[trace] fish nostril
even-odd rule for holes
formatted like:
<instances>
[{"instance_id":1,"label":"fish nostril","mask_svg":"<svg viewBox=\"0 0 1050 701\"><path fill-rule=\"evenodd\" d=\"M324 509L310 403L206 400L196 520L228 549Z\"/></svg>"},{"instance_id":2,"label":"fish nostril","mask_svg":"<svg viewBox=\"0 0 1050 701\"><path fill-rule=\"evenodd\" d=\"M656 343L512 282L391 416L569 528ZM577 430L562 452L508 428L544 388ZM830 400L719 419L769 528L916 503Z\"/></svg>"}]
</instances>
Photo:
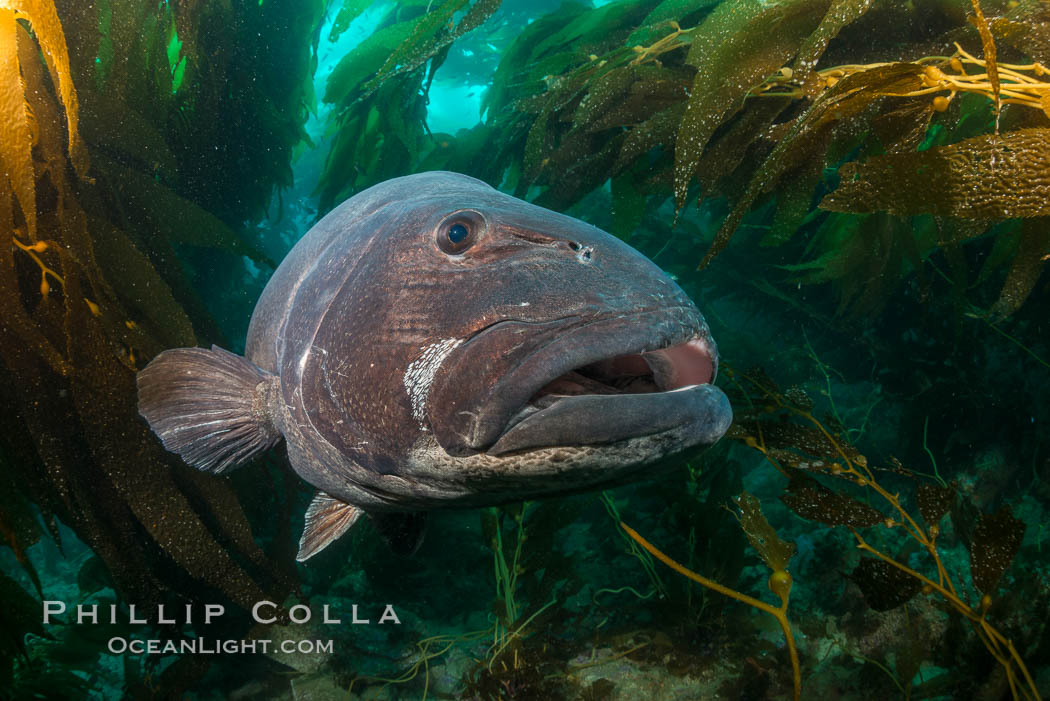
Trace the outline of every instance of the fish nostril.
<instances>
[{"instance_id":1,"label":"fish nostril","mask_svg":"<svg viewBox=\"0 0 1050 701\"><path fill-rule=\"evenodd\" d=\"M568 244L570 248L574 251L579 251L582 247L580 243L573 241L569 241Z\"/></svg>"},{"instance_id":2,"label":"fish nostril","mask_svg":"<svg viewBox=\"0 0 1050 701\"><path fill-rule=\"evenodd\" d=\"M576 258L582 263L590 263L594 250L592 246L588 246L577 249Z\"/></svg>"}]
</instances>

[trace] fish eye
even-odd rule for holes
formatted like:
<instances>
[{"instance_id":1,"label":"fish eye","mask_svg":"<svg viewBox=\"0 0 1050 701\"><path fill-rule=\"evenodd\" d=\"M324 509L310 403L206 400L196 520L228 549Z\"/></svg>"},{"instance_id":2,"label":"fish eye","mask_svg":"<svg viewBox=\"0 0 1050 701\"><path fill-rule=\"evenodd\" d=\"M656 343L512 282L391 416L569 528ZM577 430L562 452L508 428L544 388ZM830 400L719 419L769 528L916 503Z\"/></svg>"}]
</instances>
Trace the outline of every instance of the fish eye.
<instances>
[{"instance_id":1,"label":"fish eye","mask_svg":"<svg viewBox=\"0 0 1050 701\"><path fill-rule=\"evenodd\" d=\"M447 236L449 241L454 244L460 244L469 234L468 229L461 223L455 223L448 229Z\"/></svg>"},{"instance_id":2,"label":"fish eye","mask_svg":"<svg viewBox=\"0 0 1050 701\"><path fill-rule=\"evenodd\" d=\"M437 245L445 253L451 255L460 255L474 244L485 227L485 220L479 213L471 210L464 210L455 213L446 218L437 228Z\"/></svg>"}]
</instances>

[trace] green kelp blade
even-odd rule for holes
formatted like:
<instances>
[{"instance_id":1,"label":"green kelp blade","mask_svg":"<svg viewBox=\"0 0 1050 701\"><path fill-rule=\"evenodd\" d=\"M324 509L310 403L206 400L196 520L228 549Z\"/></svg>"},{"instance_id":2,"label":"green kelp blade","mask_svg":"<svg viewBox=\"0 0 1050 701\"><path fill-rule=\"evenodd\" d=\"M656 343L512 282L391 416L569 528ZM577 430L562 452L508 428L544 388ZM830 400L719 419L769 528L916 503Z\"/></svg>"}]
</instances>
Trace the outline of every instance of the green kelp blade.
<instances>
[{"instance_id":1,"label":"green kelp blade","mask_svg":"<svg viewBox=\"0 0 1050 701\"><path fill-rule=\"evenodd\" d=\"M622 102L633 84L641 78L631 66L625 65L613 68L591 81L586 97L582 100L572 116L574 128L588 128L594 122L600 119Z\"/></svg>"},{"instance_id":2,"label":"green kelp blade","mask_svg":"<svg viewBox=\"0 0 1050 701\"><path fill-rule=\"evenodd\" d=\"M811 240L810 248L820 252L816 257L801 263L781 265L783 269L804 274L800 281L807 284L834 282L839 288L840 302L837 313L859 314L875 311L886 301L889 288L908 269L919 269L920 256L913 229L909 221L883 213L854 216L834 213L825 220Z\"/></svg>"},{"instance_id":3,"label":"green kelp blade","mask_svg":"<svg viewBox=\"0 0 1050 701\"><path fill-rule=\"evenodd\" d=\"M420 65L427 57L435 52L441 35L450 33L453 16L467 4L469 0L447 0L438 3L415 20L412 32L387 58L374 77L365 88L367 93L369 86L375 87L387 78L402 72L412 70Z\"/></svg>"},{"instance_id":4,"label":"green kelp blade","mask_svg":"<svg viewBox=\"0 0 1050 701\"><path fill-rule=\"evenodd\" d=\"M328 37L328 42L335 43L343 33L347 30L354 20L373 4L373 0L344 0L344 1L334 21Z\"/></svg>"},{"instance_id":5,"label":"green kelp blade","mask_svg":"<svg viewBox=\"0 0 1050 701\"><path fill-rule=\"evenodd\" d=\"M152 207L142 212L152 229L173 243L222 250L247 257L259 264L275 268L276 264L258 247L244 240L218 217L146 174L135 169L126 167L100 154L95 159L96 167L105 172L112 180L121 182L121 193L127 202L134 204L149 202Z\"/></svg>"},{"instance_id":6,"label":"green kelp blade","mask_svg":"<svg viewBox=\"0 0 1050 701\"><path fill-rule=\"evenodd\" d=\"M452 25L454 15L466 5L467 0L448 0L437 9L424 14L417 22L412 32L390 55L373 78L364 87L365 96L370 94L387 80L414 70L446 48L456 39L479 26L499 8L501 0L477 0L466 12L456 26Z\"/></svg>"},{"instance_id":7,"label":"green kelp blade","mask_svg":"<svg viewBox=\"0 0 1050 701\"><path fill-rule=\"evenodd\" d=\"M545 111L537 117L529 131L525 141L523 164L522 168L524 181L529 184L536 180L546 165L553 147L553 141L548 133L547 124L550 113Z\"/></svg>"},{"instance_id":8,"label":"green kelp blade","mask_svg":"<svg viewBox=\"0 0 1050 701\"><path fill-rule=\"evenodd\" d=\"M839 31L864 15L874 5L874 0L833 0L832 4L816 29L807 37L798 51L793 67L794 79L804 83L807 76L811 73L830 42L838 35Z\"/></svg>"},{"instance_id":9,"label":"green kelp blade","mask_svg":"<svg viewBox=\"0 0 1050 701\"><path fill-rule=\"evenodd\" d=\"M810 212L815 198L815 192L823 173L822 163L817 160L811 160L798 169L786 174L785 180L776 193L776 207L770 227L759 242L761 246L775 246L790 240Z\"/></svg>"},{"instance_id":10,"label":"green kelp blade","mask_svg":"<svg viewBox=\"0 0 1050 701\"><path fill-rule=\"evenodd\" d=\"M144 321L163 347L176 347L182 345L195 345L197 341L191 321L185 311L179 304L170 287L145 255L137 249L127 234L114 226L108 220L89 216L88 221L92 232L96 260L106 279L117 279L122 281L117 295L122 305L128 308L133 318Z\"/></svg>"},{"instance_id":11,"label":"green kelp blade","mask_svg":"<svg viewBox=\"0 0 1050 701\"><path fill-rule=\"evenodd\" d=\"M842 184L820 202L820 208L833 211L857 213L884 211L899 215L929 214L976 219L1001 219L1050 215L1050 128L1029 128L1002 134L985 134L950 145L913 153L898 153L873 157L862 163L847 163L840 170Z\"/></svg>"},{"instance_id":12,"label":"green kelp blade","mask_svg":"<svg viewBox=\"0 0 1050 701\"><path fill-rule=\"evenodd\" d=\"M741 179L734 176L747 170L745 163L749 154L755 149L767 145L769 128L776 118L792 101L788 98L765 98L751 102L747 108L733 117L710 141L701 158L697 175L703 198L734 194L741 188L733 184Z\"/></svg>"},{"instance_id":13,"label":"green kelp blade","mask_svg":"<svg viewBox=\"0 0 1050 701\"><path fill-rule=\"evenodd\" d=\"M665 36L670 30L670 21L676 21L680 23L689 16L717 5L720 0L663 0L646 16L639 26L628 38L626 42L628 46L634 46L654 39L654 30L659 27ZM655 39L660 37L657 31Z\"/></svg>"},{"instance_id":14,"label":"green kelp blade","mask_svg":"<svg viewBox=\"0 0 1050 701\"><path fill-rule=\"evenodd\" d=\"M796 550L795 544L781 539L762 513L761 504L757 498L745 491L734 499L740 512L734 514L749 541L769 568L775 572L787 570L788 565Z\"/></svg>"},{"instance_id":15,"label":"green kelp blade","mask_svg":"<svg viewBox=\"0 0 1050 701\"><path fill-rule=\"evenodd\" d=\"M716 8L695 31L686 62L698 68L684 117L678 131L675 148L674 186L676 207L680 210L686 203L690 184L696 172L703 152L715 131L725 120L741 108L749 91L775 72L794 56L800 43L815 29L828 6L828 0L795 0L766 5L748 0L729 0Z\"/></svg>"},{"instance_id":16,"label":"green kelp blade","mask_svg":"<svg viewBox=\"0 0 1050 701\"><path fill-rule=\"evenodd\" d=\"M555 32L563 25L576 23L589 9L581 4L565 2L558 10L540 17L522 30L518 37L504 52L492 80L492 87L482 95L481 110L492 116L524 96L545 92L544 77L548 75L560 75L570 66L587 59L572 51L566 51L564 47L556 46L549 53L538 50L541 41ZM542 65L553 56L561 56L556 66Z\"/></svg>"},{"instance_id":17,"label":"green kelp blade","mask_svg":"<svg viewBox=\"0 0 1050 701\"><path fill-rule=\"evenodd\" d=\"M644 121L636 125L628 131L614 166L614 172L620 172L636 159L656 147L673 143L675 133L683 115L685 107L684 103L679 103L655 113Z\"/></svg>"},{"instance_id":18,"label":"green kelp blade","mask_svg":"<svg viewBox=\"0 0 1050 701\"><path fill-rule=\"evenodd\" d=\"M833 129L837 128L844 133L838 135L841 139L864 130L867 121L861 118L874 102L885 95L911 91L921 86L922 65L910 63L898 63L879 67L847 76L817 98L809 109L796 119L789 132L783 136L753 176L731 212L718 231L712 244L699 265L701 270L729 243L739 223L758 197L775 185L784 173L814 159L823 160L833 137Z\"/></svg>"},{"instance_id":19,"label":"green kelp blade","mask_svg":"<svg viewBox=\"0 0 1050 701\"><path fill-rule=\"evenodd\" d=\"M90 148L101 150L110 154L117 154L124 159L133 159L137 162L149 164L155 172L166 178L174 178L178 172L179 164L156 124L147 118L133 106L113 101L100 100L91 106L97 118L85 122L82 130L84 138ZM113 129L112 124L120 124L120 130Z\"/></svg>"},{"instance_id":20,"label":"green kelp blade","mask_svg":"<svg viewBox=\"0 0 1050 701\"><path fill-rule=\"evenodd\" d=\"M413 19L382 28L372 34L342 58L333 70L327 81L323 101L328 103L346 106L362 96L363 84L377 74L387 59L412 33L416 24Z\"/></svg>"},{"instance_id":21,"label":"green kelp blade","mask_svg":"<svg viewBox=\"0 0 1050 701\"><path fill-rule=\"evenodd\" d=\"M535 204L559 211L563 211L591 191L599 187L608 180L611 169L621 148L623 137L622 133L607 139L592 136L569 133L552 153L545 174L549 175L549 187L535 199Z\"/></svg>"},{"instance_id":22,"label":"green kelp blade","mask_svg":"<svg viewBox=\"0 0 1050 701\"><path fill-rule=\"evenodd\" d=\"M645 3L621 0L606 4L599 8L593 9L582 6L583 11L570 21L565 23L548 35L541 38L532 53L533 56L539 56L557 47L571 46L584 58L593 51L595 44L606 42L613 33L625 26L630 26L643 18L646 11ZM561 11L568 11L568 6L580 7L575 3L566 3L566 7ZM552 28L560 25L554 24Z\"/></svg>"},{"instance_id":23,"label":"green kelp blade","mask_svg":"<svg viewBox=\"0 0 1050 701\"><path fill-rule=\"evenodd\" d=\"M691 77L681 69L670 69L652 64L636 67L636 79L629 83L618 99L611 102L604 111L593 110L588 114L586 129L591 132L632 127L649 119L651 115L681 104L687 93ZM592 91L584 103L589 103Z\"/></svg>"}]
</instances>

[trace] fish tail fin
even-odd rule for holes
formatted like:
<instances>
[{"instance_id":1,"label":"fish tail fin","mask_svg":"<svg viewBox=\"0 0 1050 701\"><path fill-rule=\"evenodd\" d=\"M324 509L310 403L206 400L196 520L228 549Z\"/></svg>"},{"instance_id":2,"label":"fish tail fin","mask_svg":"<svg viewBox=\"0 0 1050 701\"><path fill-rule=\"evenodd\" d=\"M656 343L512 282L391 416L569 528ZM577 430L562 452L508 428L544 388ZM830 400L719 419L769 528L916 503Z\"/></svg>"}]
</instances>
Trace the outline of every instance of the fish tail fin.
<instances>
[{"instance_id":1,"label":"fish tail fin","mask_svg":"<svg viewBox=\"0 0 1050 701\"><path fill-rule=\"evenodd\" d=\"M192 466L218 475L239 466L278 443L282 436L271 419L271 408L277 388L277 377L259 368L245 358L213 345L212 348L181 348L164 351L153 359L137 376L139 411L168 450L176 453Z\"/></svg>"}]
</instances>

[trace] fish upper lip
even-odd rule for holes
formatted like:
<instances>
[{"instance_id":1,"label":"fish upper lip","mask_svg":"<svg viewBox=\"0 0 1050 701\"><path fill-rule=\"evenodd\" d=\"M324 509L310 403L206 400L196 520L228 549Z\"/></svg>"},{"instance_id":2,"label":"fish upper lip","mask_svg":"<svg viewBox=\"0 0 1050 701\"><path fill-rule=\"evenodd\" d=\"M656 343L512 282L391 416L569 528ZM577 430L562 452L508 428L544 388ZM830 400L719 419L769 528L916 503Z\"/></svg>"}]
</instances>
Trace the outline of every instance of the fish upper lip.
<instances>
[{"instance_id":1,"label":"fish upper lip","mask_svg":"<svg viewBox=\"0 0 1050 701\"><path fill-rule=\"evenodd\" d=\"M518 368L496 384L488 399L478 406L486 408L487 421L476 417L470 441L474 450L485 451L516 426L529 411L530 401L538 391L565 374L587 365L626 356L664 351L691 343L699 345L707 354L711 364L711 376L703 384L713 382L717 369L717 350L706 324L694 305L673 305L632 311L628 313L603 314L568 328L524 358ZM491 332L502 325L527 324L531 322L505 319L487 326L484 330ZM574 315L536 323L549 323L580 318ZM639 323L647 317L654 317L649 323ZM530 365L538 366L536 370L529 370ZM480 335L480 330L471 340Z\"/></svg>"}]
</instances>

